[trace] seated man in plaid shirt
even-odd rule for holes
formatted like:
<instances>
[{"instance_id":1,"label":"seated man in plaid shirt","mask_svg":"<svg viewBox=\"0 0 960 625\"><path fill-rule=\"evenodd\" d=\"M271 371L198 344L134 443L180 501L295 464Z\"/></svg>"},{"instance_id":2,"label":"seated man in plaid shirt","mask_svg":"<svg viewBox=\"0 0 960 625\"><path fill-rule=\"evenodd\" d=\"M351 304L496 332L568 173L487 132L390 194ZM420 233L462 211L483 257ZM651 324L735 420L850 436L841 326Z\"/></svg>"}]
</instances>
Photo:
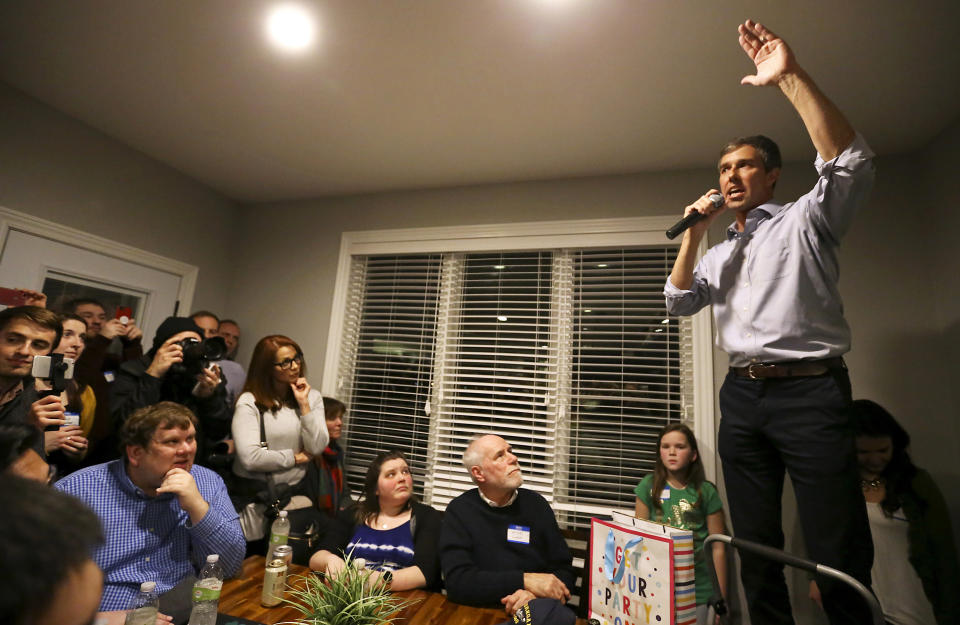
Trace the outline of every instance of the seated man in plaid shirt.
<instances>
[{"instance_id":1,"label":"seated man in plaid shirt","mask_svg":"<svg viewBox=\"0 0 960 625\"><path fill-rule=\"evenodd\" d=\"M193 464L196 448L196 417L188 408L172 402L162 402L138 410L122 425L120 437L124 450L123 458L77 471L56 484L56 488L79 498L95 511L104 527L105 541L94 555L95 562L104 571L104 590L100 606L101 611L125 610L143 581L155 581L161 597L161 613L174 614L189 609L189 586L209 554L217 553L228 577L238 571L245 553L245 542L236 513L221 478L212 471ZM166 606L163 594L175 588L179 590L167 596Z\"/></svg>"}]
</instances>

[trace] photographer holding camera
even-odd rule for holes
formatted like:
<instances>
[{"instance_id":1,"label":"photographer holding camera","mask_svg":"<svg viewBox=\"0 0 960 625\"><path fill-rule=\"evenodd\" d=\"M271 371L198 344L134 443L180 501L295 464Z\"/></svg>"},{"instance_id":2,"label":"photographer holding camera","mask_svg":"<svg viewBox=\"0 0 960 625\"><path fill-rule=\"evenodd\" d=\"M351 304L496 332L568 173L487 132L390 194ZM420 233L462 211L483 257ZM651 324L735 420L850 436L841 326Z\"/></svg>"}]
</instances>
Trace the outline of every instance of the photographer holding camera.
<instances>
[{"instance_id":1,"label":"photographer holding camera","mask_svg":"<svg viewBox=\"0 0 960 625\"><path fill-rule=\"evenodd\" d=\"M111 413L117 428L137 409L164 401L172 401L190 408L199 419L197 460L199 464L206 464L208 455L214 444L229 434L232 415L225 401L225 387L218 367L211 362L221 359L226 351L225 343L218 337L203 341L203 331L192 319L183 317L168 317L158 328L151 350L142 358L125 362L120 367L111 393Z\"/></svg>"}]
</instances>

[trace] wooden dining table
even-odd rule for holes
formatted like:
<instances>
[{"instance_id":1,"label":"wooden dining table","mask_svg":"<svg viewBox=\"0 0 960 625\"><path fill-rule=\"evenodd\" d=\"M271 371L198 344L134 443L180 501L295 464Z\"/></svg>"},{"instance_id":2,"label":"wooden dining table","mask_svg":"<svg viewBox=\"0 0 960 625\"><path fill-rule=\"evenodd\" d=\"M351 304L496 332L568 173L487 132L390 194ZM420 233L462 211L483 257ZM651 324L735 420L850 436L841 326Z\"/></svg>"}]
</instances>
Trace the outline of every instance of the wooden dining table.
<instances>
[{"instance_id":1,"label":"wooden dining table","mask_svg":"<svg viewBox=\"0 0 960 625\"><path fill-rule=\"evenodd\" d=\"M218 609L221 614L250 620L269 625L292 622L302 617L302 613L286 602L273 608L261 606L261 596L265 567L265 558L261 556L251 556L244 560L240 575L224 582ZM397 622L409 625L493 625L507 621L509 617L503 609L480 608L456 604L447 600L444 594L422 590L410 590L393 594L413 603L399 612ZM293 564L288 575L289 583L295 586L303 583L302 576L311 574L308 568ZM585 619L577 619L577 625L586 625Z\"/></svg>"}]
</instances>

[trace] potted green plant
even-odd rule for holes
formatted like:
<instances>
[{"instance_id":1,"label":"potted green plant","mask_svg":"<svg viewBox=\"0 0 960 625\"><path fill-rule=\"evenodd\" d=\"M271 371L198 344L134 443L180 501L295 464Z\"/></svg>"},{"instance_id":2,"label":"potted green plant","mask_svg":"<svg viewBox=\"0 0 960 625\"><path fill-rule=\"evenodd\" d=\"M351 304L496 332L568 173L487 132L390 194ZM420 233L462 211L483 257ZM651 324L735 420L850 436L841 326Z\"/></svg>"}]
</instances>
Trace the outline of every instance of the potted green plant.
<instances>
[{"instance_id":1,"label":"potted green plant","mask_svg":"<svg viewBox=\"0 0 960 625\"><path fill-rule=\"evenodd\" d=\"M303 625L377 625L394 623L403 609L413 604L417 600L406 600L392 595L385 585L371 580L372 571L361 566L356 566L348 555L344 557L346 565L340 574L322 579L313 575L304 576L303 589L291 589L287 601L301 612L304 616L294 622Z\"/></svg>"}]
</instances>

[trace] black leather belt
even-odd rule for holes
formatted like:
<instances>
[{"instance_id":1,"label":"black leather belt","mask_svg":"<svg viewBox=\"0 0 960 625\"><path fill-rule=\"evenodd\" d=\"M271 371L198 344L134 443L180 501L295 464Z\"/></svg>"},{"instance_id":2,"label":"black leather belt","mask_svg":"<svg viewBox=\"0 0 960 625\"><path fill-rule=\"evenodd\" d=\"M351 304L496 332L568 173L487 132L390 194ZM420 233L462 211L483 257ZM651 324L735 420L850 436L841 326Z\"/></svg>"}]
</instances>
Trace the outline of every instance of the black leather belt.
<instances>
[{"instance_id":1,"label":"black leather belt","mask_svg":"<svg viewBox=\"0 0 960 625\"><path fill-rule=\"evenodd\" d=\"M755 379L801 377L818 376L828 373L832 369L839 369L846 368L842 357L835 357L820 360L798 361L779 363L756 363L743 367L730 367L730 371L738 376Z\"/></svg>"}]
</instances>

